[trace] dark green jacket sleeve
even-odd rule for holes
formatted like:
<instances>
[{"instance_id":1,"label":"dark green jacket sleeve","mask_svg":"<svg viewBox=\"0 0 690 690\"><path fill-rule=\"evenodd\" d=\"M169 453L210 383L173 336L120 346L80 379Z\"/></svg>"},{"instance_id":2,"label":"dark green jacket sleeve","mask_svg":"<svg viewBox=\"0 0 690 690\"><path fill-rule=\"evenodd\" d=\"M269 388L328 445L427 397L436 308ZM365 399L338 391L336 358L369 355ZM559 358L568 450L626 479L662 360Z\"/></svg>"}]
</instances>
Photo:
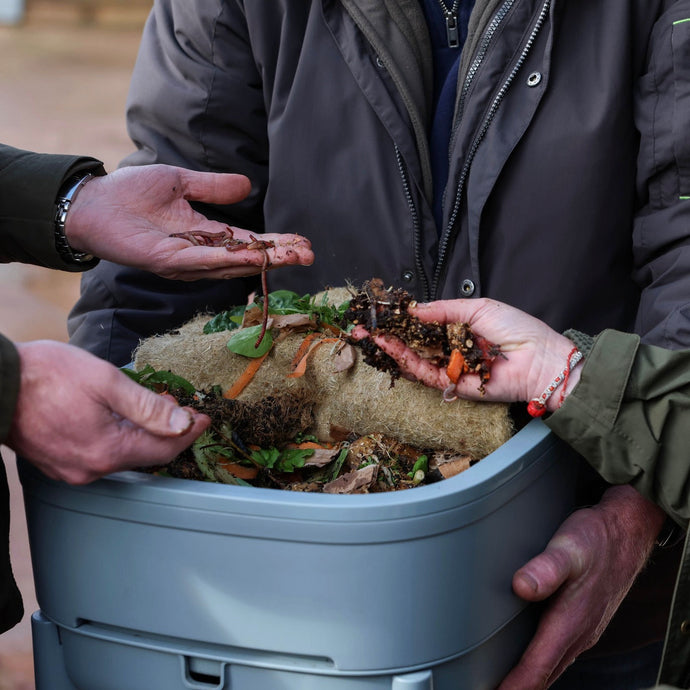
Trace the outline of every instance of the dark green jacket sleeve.
<instances>
[{"instance_id":1,"label":"dark green jacket sleeve","mask_svg":"<svg viewBox=\"0 0 690 690\"><path fill-rule=\"evenodd\" d=\"M19 366L19 356L12 342L0 334L0 443L4 443L8 435L14 412L19 388L20 371Z\"/></svg>"},{"instance_id":2,"label":"dark green jacket sleeve","mask_svg":"<svg viewBox=\"0 0 690 690\"><path fill-rule=\"evenodd\" d=\"M14 261L33 264L69 271L83 271L96 263L70 264L61 258L55 249L54 225L57 195L64 182L72 175L83 172L104 173L102 164L93 158L67 155L39 154L14 148L0 144L0 262L6 263ZM0 443L7 437L15 406L19 382L19 362L16 350L10 341L0 336Z\"/></svg>"},{"instance_id":3,"label":"dark green jacket sleeve","mask_svg":"<svg viewBox=\"0 0 690 690\"><path fill-rule=\"evenodd\" d=\"M642 494L659 505L682 526L686 528L690 517L690 351L671 351L653 346L641 345L638 336L607 330L596 338L592 351L586 359L580 380L561 408L545 421L550 428L583 455L608 482L615 484L630 483Z\"/></svg>"},{"instance_id":4,"label":"dark green jacket sleeve","mask_svg":"<svg viewBox=\"0 0 690 690\"><path fill-rule=\"evenodd\" d=\"M95 264L71 264L62 260L55 250L54 227L57 195L64 181L74 174L92 172L103 175L103 165L94 158L66 155L33 153L0 144L0 262L6 263L16 261L69 271L81 271Z\"/></svg>"}]
</instances>

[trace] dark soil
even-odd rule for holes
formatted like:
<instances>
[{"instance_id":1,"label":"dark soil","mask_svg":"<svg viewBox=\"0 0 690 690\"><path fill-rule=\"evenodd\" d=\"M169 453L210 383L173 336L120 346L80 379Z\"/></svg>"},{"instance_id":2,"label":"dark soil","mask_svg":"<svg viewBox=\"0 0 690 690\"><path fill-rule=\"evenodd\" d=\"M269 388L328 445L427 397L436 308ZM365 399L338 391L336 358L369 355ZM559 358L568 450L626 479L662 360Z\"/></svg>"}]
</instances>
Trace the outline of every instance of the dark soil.
<instances>
[{"instance_id":1,"label":"dark soil","mask_svg":"<svg viewBox=\"0 0 690 690\"><path fill-rule=\"evenodd\" d=\"M489 380L491 365L497 356L501 356L500 348L474 333L467 323L443 325L435 322L423 322L408 313L408 309L414 302L413 297L401 288L385 288L381 279L373 279L365 283L361 291L354 295L343 317L345 324L350 323L363 326L372 335L390 335L400 339L412 350L441 367L447 367L452 350L457 350L462 354L464 362L463 373L471 372L479 375L482 387ZM355 343L362 349L364 362L378 369L389 372L393 383L400 376L400 371L397 363L377 346L372 339L366 338Z\"/></svg>"}]
</instances>

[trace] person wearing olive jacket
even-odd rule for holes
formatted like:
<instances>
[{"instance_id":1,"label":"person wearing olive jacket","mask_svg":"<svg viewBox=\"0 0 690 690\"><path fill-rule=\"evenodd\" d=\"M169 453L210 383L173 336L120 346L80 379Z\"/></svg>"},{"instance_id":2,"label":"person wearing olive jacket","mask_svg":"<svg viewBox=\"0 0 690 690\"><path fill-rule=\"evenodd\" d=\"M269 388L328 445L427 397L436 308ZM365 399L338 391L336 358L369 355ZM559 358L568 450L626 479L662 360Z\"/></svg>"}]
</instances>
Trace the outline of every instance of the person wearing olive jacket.
<instances>
[{"instance_id":1,"label":"person wearing olive jacket","mask_svg":"<svg viewBox=\"0 0 690 690\"><path fill-rule=\"evenodd\" d=\"M376 342L398 361L405 374L469 400L530 401L532 414L546 413L542 419L557 434L581 454L611 484L630 484L646 497L658 504L682 531L687 531L690 515L690 461L687 450L690 445L690 350L672 351L640 343L639 336L608 329L593 338L573 330L561 336L540 321L505 304L487 299L422 303L410 311L423 320L469 323L474 332L500 345L503 355L494 360L484 394L479 393L477 377L466 373L453 385L444 370L436 367L392 339L374 336ZM665 687L690 688L690 541L687 537L678 574L658 680ZM558 561L558 544L551 544L552 559L532 562L516 573L513 583L517 594L538 601L542 569Z\"/></svg>"},{"instance_id":2,"label":"person wearing olive jacket","mask_svg":"<svg viewBox=\"0 0 690 690\"><path fill-rule=\"evenodd\" d=\"M68 271L83 271L96 265L101 257L149 269L164 277L191 280L207 276L223 278L251 275L263 269L265 252L253 250L228 251L223 247L195 246L187 239L170 237L170 233L195 231L227 234L225 224L214 223L191 209L188 199L220 203L236 203L250 191L245 176L199 173L163 165L134 168L105 175L101 162L89 157L39 154L0 145L0 262L18 261ZM137 385L114 366L72 345L47 341L14 343L0 334L0 441L53 478L74 483L85 483L110 472L167 462L188 446L208 426L208 418ZM4 465L0 461L0 633L17 624L23 613L21 597L13 577L9 556L9 492ZM275 244L266 250L273 266L311 262L314 258L307 241L294 235L287 236L265 236ZM235 227L235 239L248 239L249 233Z\"/></svg>"}]
</instances>

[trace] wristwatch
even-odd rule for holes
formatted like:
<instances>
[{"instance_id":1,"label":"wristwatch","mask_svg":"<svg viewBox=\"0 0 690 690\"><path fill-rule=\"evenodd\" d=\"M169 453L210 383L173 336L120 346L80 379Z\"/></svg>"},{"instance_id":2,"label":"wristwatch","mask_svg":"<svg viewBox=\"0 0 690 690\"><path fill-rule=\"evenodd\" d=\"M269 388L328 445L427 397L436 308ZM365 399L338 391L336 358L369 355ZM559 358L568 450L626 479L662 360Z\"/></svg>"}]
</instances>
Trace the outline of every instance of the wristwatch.
<instances>
[{"instance_id":1,"label":"wristwatch","mask_svg":"<svg viewBox=\"0 0 690 690\"><path fill-rule=\"evenodd\" d=\"M80 264L92 261L96 257L85 252L76 251L70 246L65 234L65 224L70 207L80 191L87 182L94 177L92 173L73 175L65 182L58 195L56 202L55 226L54 231L56 249L61 258L67 262Z\"/></svg>"}]
</instances>

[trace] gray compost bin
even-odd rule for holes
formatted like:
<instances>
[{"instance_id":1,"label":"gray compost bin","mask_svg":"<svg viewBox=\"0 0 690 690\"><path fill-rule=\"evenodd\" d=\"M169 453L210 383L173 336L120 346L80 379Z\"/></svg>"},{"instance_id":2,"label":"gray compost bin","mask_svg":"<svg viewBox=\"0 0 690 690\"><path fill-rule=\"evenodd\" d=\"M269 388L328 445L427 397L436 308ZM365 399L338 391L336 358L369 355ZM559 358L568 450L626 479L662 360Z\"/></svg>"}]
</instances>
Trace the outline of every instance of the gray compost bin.
<instances>
[{"instance_id":1,"label":"gray compost bin","mask_svg":"<svg viewBox=\"0 0 690 690\"><path fill-rule=\"evenodd\" d=\"M435 484L392 493L338 496L230 486L152 476L134 472L117 474L79 488L50 480L26 463L20 462L39 607L33 621L37 690L475 690L492 689L515 663L533 633L538 610L518 599L511 591L512 572L541 550L573 505L574 475L581 461L537 419L492 454L462 474Z\"/></svg>"}]
</instances>

